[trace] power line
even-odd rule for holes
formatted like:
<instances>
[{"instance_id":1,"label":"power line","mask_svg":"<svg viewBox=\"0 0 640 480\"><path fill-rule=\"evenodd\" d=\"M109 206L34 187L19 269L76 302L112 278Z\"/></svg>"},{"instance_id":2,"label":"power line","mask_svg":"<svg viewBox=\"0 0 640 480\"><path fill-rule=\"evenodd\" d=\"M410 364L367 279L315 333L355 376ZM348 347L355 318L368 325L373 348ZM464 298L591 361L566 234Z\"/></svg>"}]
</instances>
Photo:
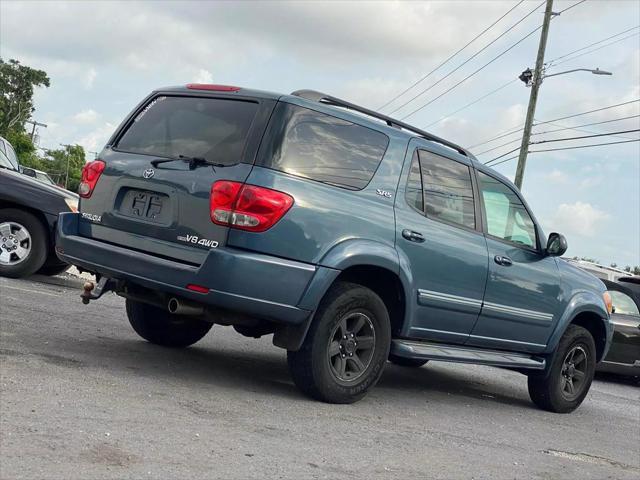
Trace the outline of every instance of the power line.
<instances>
[{"instance_id":1,"label":"power line","mask_svg":"<svg viewBox=\"0 0 640 480\"><path fill-rule=\"evenodd\" d=\"M628 140L612 142L593 144L584 145L580 146L566 147L556 148L550 149L536 150L529 152L532 153L549 152L554 151L567 150L583 148L587 148L599 146L619 144L638 142L640 142L640 139L636 139L632 140Z\"/></svg>"},{"instance_id":2,"label":"power line","mask_svg":"<svg viewBox=\"0 0 640 480\"><path fill-rule=\"evenodd\" d=\"M409 117L431 104L440 98L453 90L470 78L472 77L507 53L532 35L539 30L543 26L538 26L533 30L516 42L496 56L491 60L457 83L448 89L425 104L418 108L414 110L410 113L401 118L402 121Z\"/></svg>"},{"instance_id":3,"label":"power line","mask_svg":"<svg viewBox=\"0 0 640 480\"><path fill-rule=\"evenodd\" d=\"M467 148L471 149L484 144L489 143L493 141L513 134L518 132L522 130L524 123L521 123L516 126L514 126L506 130L504 130L496 136L482 142L473 145Z\"/></svg>"},{"instance_id":4,"label":"power line","mask_svg":"<svg viewBox=\"0 0 640 480\"><path fill-rule=\"evenodd\" d=\"M568 127L568 126L562 124L554 123L550 122L548 125L563 127L558 129L542 132L538 132L531 135L541 135L547 133L560 131L565 130L571 130L579 132L594 134L598 134L603 133L602 131L580 128L578 128L579 126ZM612 134L611 136L613 137L629 139L630 137L619 135ZM596 124L603 123L611 123L611 120L606 122L595 122ZM631 116L632 119L635 116Z\"/></svg>"},{"instance_id":5,"label":"power line","mask_svg":"<svg viewBox=\"0 0 640 480\"><path fill-rule=\"evenodd\" d=\"M504 14L496 20L479 34L458 50L425 75L383 105L377 109L381 110L389 105L420 83L426 79L455 57L483 35L524 2L524 0L521 0Z\"/></svg>"},{"instance_id":6,"label":"power line","mask_svg":"<svg viewBox=\"0 0 640 480\"><path fill-rule=\"evenodd\" d=\"M629 104L640 101L640 98L633 100L613 105L592 110L575 114L557 118L547 121L540 122L534 125L535 126L546 124L552 122L566 119L584 115L601 111Z\"/></svg>"},{"instance_id":7,"label":"power line","mask_svg":"<svg viewBox=\"0 0 640 480\"><path fill-rule=\"evenodd\" d=\"M640 101L640 97L639 99L637 99L612 105L596 109L562 117L556 118L550 120L537 123L534 123L534 127L537 126L557 121L580 116L622 106ZM493 141L516 133L522 130L522 126L518 127L514 126L500 134L492 138L476 144L468 148L470 149Z\"/></svg>"},{"instance_id":8,"label":"power line","mask_svg":"<svg viewBox=\"0 0 640 480\"><path fill-rule=\"evenodd\" d=\"M518 147L505 153L499 156L485 162L485 164L488 164L503 157L519 150L520 150L520 147Z\"/></svg>"},{"instance_id":9,"label":"power line","mask_svg":"<svg viewBox=\"0 0 640 480\"><path fill-rule=\"evenodd\" d=\"M479 102L503 89L519 80L516 78L495 89L488 93L450 113L431 123L424 127L425 129L430 127L442 121Z\"/></svg>"},{"instance_id":10,"label":"power line","mask_svg":"<svg viewBox=\"0 0 640 480\"><path fill-rule=\"evenodd\" d=\"M389 114L390 115L401 109L440 83L476 57L485 50L503 37L536 11L545 1L532 10L497 37L483 47L462 63L449 72L434 83L422 90L399 106L392 110Z\"/></svg>"},{"instance_id":11,"label":"power line","mask_svg":"<svg viewBox=\"0 0 640 480\"><path fill-rule=\"evenodd\" d=\"M550 65L556 61L564 58L599 44L624 34L630 31L635 29L640 28L640 25L638 25L615 34L580 48L573 51L557 57L547 62L547 65Z\"/></svg>"},{"instance_id":12,"label":"power line","mask_svg":"<svg viewBox=\"0 0 640 480\"><path fill-rule=\"evenodd\" d=\"M569 127L561 125L556 124L551 122L545 122L551 125L562 127L554 130L549 130L541 132L537 132L532 135L539 135L556 132L564 130L576 130L581 127L585 127L604 124L617 122L629 119L636 118L640 117L640 115L631 115L627 116L598 122L593 122L585 124L577 125Z\"/></svg>"},{"instance_id":13,"label":"power line","mask_svg":"<svg viewBox=\"0 0 640 480\"><path fill-rule=\"evenodd\" d=\"M556 63L555 66L557 66L576 59L585 55L590 54L607 47L625 40L632 37L636 36L640 34L640 32L637 32L622 38L608 43L599 47L593 49L579 54Z\"/></svg>"},{"instance_id":14,"label":"power line","mask_svg":"<svg viewBox=\"0 0 640 480\"><path fill-rule=\"evenodd\" d=\"M571 141L575 140L606 136L620 134L638 132L640 129L632 129L628 130L612 132L602 133L583 136L568 137L557 139L550 139L537 141L528 143L532 145L565 141Z\"/></svg>"},{"instance_id":15,"label":"power line","mask_svg":"<svg viewBox=\"0 0 640 480\"><path fill-rule=\"evenodd\" d=\"M587 0L581 0L574 4L573 4L557 13L557 15L560 15L565 12L585 2Z\"/></svg>"},{"instance_id":16,"label":"power line","mask_svg":"<svg viewBox=\"0 0 640 480\"><path fill-rule=\"evenodd\" d=\"M601 146L621 144L637 142L640 142L640 139L636 139L632 140L627 140L611 142L583 145L580 146L564 147L548 149L544 149L529 151L530 154L546 152L577 149L594 147ZM489 166L493 167L492 168L500 164L505 163L518 157L517 155L495 163ZM484 164L487 165L488 161Z\"/></svg>"},{"instance_id":17,"label":"power line","mask_svg":"<svg viewBox=\"0 0 640 480\"><path fill-rule=\"evenodd\" d=\"M569 127L550 122L546 122L550 125L562 127L557 129L531 133L534 136L546 134L562 131L569 130L581 131L588 133L603 133L601 132L586 130L581 130L580 127L584 127L609 123L617 122L629 119L640 117L640 115L631 115L633 116L628 116L604 121L587 123L588 124L577 125ZM496 150L500 148L520 141L520 139L515 139L492 148L475 154L477 156Z\"/></svg>"}]
</instances>

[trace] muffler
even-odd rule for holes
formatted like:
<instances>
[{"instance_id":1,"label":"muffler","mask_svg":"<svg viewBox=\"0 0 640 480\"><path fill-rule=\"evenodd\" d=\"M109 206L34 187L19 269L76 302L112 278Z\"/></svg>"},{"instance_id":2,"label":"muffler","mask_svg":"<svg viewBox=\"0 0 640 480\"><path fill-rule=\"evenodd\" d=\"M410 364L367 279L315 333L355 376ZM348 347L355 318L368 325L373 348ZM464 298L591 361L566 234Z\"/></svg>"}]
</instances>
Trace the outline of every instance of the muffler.
<instances>
[{"instance_id":1,"label":"muffler","mask_svg":"<svg viewBox=\"0 0 640 480\"><path fill-rule=\"evenodd\" d=\"M168 302L167 307L168 311L173 314L179 315L192 316L204 316L204 307L201 305L194 302L185 301L174 297L172 297Z\"/></svg>"}]
</instances>

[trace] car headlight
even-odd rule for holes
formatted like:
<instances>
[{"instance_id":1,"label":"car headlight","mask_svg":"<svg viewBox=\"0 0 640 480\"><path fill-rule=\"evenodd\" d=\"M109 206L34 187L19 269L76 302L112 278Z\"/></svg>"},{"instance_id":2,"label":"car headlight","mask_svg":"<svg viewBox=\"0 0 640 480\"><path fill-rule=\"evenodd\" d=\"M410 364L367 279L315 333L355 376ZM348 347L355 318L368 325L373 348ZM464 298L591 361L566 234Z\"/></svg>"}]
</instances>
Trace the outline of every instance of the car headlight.
<instances>
[{"instance_id":1,"label":"car headlight","mask_svg":"<svg viewBox=\"0 0 640 480\"><path fill-rule=\"evenodd\" d=\"M78 199L72 198L65 198L64 200L67 205L71 211L75 213L76 212L78 211Z\"/></svg>"},{"instance_id":2,"label":"car headlight","mask_svg":"<svg viewBox=\"0 0 640 480\"><path fill-rule=\"evenodd\" d=\"M606 290L603 294L603 298L606 305L607 310L609 314L613 314L613 308L612 299L610 293Z\"/></svg>"}]
</instances>

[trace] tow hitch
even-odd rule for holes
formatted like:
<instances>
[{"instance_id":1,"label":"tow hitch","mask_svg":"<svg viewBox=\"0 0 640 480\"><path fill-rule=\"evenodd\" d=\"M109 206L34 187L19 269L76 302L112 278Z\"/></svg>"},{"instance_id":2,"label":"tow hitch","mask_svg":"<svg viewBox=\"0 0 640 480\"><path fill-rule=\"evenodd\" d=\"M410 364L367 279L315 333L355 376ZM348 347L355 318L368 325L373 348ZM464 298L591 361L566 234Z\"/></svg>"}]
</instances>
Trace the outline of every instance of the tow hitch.
<instances>
[{"instance_id":1,"label":"tow hitch","mask_svg":"<svg viewBox=\"0 0 640 480\"><path fill-rule=\"evenodd\" d=\"M83 293L80 295L82 299L82 304L89 304L90 300L96 300L100 298L103 294L109 291L115 290L116 284L116 280L104 277L101 277L96 285L93 281L88 281L84 284L83 289Z\"/></svg>"}]
</instances>

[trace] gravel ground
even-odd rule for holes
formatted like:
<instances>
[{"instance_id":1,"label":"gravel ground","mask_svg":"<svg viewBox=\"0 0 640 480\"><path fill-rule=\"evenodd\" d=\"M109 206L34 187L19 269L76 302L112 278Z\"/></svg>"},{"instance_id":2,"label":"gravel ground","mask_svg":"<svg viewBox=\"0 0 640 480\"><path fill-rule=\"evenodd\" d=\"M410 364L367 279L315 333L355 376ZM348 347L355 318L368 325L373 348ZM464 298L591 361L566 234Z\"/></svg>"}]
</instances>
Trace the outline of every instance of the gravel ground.
<instances>
[{"instance_id":1,"label":"gravel ground","mask_svg":"<svg viewBox=\"0 0 640 480\"><path fill-rule=\"evenodd\" d=\"M284 351L272 346L270 336L259 340L246 339L227 327L215 326L205 339L186 350L169 350L144 342L128 327L121 298L111 295L84 307L78 297L83 279L68 275L54 278L35 277L24 280L0 279L0 475L1 479L202 478L248 479L281 478L419 479L521 478L640 479L640 390L637 383L613 377L598 377L582 407L570 415L557 415L535 409L528 399L525 376L499 369L432 362L417 370L388 365L378 386L358 404L343 406L320 404L303 397L289 380Z\"/></svg>"}]
</instances>

